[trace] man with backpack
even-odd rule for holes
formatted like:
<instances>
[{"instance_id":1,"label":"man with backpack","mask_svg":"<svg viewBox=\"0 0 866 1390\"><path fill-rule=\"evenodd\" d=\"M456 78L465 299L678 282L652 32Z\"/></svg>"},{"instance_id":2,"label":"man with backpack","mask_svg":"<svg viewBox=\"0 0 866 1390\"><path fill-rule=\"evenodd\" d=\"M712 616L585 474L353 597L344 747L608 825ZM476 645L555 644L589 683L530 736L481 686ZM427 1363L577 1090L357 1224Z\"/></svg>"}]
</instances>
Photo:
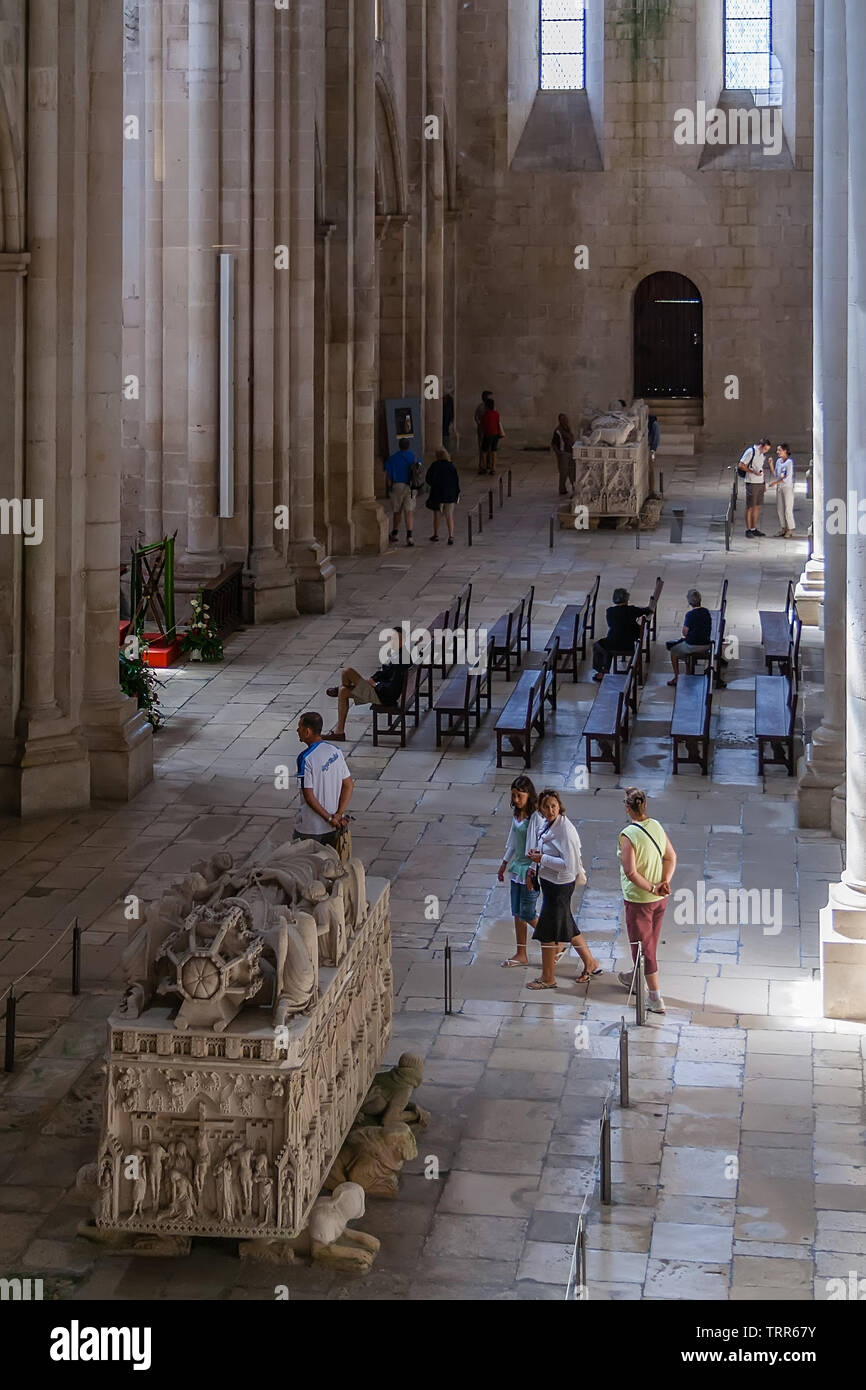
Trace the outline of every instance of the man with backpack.
<instances>
[{"instance_id":1,"label":"man with backpack","mask_svg":"<svg viewBox=\"0 0 866 1390\"><path fill-rule=\"evenodd\" d=\"M399 528L401 513L405 516L407 546L414 546L413 532L416 496L423 483L423 469L410 447L409 439L402 437L398 441L398 450L385 462L385 474L390 486L393 512L389 541L394 544L399 538Z\"/></svg>"},{"instance_id":2,"label":"man with backpack","mask_svg":"<svg viewBox=\"0 0 866 1390\"><path fill-rule=\"evenodd\" d=\"M746 538L762 538L765 534L757 528L765 490L764 479L765 456L770 453L771 445L769 439L763 438L757 443L749 446L742 455L737 468L738 476L746 482Z\"/></svg>"}]
</instances>

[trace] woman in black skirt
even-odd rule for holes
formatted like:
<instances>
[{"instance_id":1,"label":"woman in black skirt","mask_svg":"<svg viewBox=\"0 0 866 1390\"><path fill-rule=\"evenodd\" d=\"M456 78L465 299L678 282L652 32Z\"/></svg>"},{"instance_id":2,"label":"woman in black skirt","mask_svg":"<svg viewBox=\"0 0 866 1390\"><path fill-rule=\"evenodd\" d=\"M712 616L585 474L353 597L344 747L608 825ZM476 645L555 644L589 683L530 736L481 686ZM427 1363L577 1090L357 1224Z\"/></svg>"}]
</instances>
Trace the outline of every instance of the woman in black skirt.
<instances>
[{"instance_id":1,"label":"woman in black skirt","mask_svg":"<svg viewBox=\"0 0 866 1390\"><path fill-rule=\"evenodd\" d=\"M571 898L576 885L587 882L581 858L581 845L577 830L568 819L559 792L546 788L539 797L539 810L546 824L539 834L535 846L528 851L528 858L535 864L543 897L542 908L533 935L542 947L542 977L528 985L532 989L557 989L554 971L561 944L571 942L580 957L584 968L577 982L581 984L602 973L602 968L592 954L582 934L577 929L571 910Z\"/></svg>"}]
</instances>

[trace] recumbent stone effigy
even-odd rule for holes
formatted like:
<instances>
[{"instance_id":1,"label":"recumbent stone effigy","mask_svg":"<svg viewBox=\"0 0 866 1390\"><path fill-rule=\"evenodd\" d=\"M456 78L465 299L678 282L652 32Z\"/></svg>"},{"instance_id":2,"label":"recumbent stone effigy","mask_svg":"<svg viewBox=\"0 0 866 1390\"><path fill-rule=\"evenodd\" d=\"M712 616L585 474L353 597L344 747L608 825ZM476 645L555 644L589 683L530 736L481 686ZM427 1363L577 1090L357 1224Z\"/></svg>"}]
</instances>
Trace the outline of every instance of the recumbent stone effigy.
<instances>
[{"instance_id":1,"label":"recumbent stone effigy","mask_svg":"<svg viewBox=\"0 0 866 1390\"><path fill-rule=\"evenodd\" d=\"M389 883L367 878L358 859L342 865L335 851L310 840L279 846L266 844L242 866L223 852L199 864L151 905L125 951L126 994L108 1021L108 1054L104 1125L96 1167L95 1225L82 1233L116 1246L121 1232L145 1250L155 1237L225 1236L253 1240L290 1240L301 1232L372 1082L390 1036L392 1012Z\"/></svg>"}]
</instances>

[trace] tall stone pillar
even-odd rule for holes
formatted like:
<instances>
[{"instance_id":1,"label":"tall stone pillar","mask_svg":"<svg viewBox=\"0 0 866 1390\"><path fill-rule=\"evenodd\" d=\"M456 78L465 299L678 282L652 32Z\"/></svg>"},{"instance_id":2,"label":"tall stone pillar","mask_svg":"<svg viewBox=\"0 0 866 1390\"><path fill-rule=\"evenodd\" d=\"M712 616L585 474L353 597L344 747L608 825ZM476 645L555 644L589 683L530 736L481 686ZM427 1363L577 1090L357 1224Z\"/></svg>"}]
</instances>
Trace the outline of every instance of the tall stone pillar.
<instances>
[{"instance_id":1,"label":"tall stone pillar","mask_svg":"<svg viewBox=\"0 0 866 1390\"><path fill-rule=\"evenodd\" d=\"M151 1L141 5L140 17L144 67L144 202L145 224L143 231L144 255L144 371L143 416L144 476L143 501L145 541L149 544L158 542L164 535L163 516L163 194L165 173L163 91L163 29L162 4Z\"/></svg>"},{"instance_id":2,"label":"tall stone pillar","mask_svg":"<svg viewBox=\"0 0 866 1390\"><path fill-rule=\"evenodd\" d=\"M188 266L187 295L188 312L187 533L185 556L179 569L183 587L192 587L221 570L218 507L219 399L218 277L217 248L220 241L220 0L189 0L188 79Z\"/></svg>"},{"instance_id":3,"label":"tall stone pillar","mask_svg":"<svg viewBox=\"0 0 866 1390\"><path fill-rule=\"evenodd\" d=\"M795 593L799 616L805 625L816 626L819 622L821 604L824 600L824 445L823 282L824 154L823 128L824 116L824 54L825 0L814 0L814 52L813 75L814 103L813 136L813 410L812 445L812 554L803 571Z\"/></svg>"},{"instance_id":4,"label":"tall stone pillar","mask_svg":"<svg viewBox=\"0 0 866 1390\"><path fill-rule=\"evenodd\" d=\"M120 463L122 352L122 248L118 230L122 220L123 77L121 64L123 13L114 0L89 0L88 52L90 56L86 198L86 310L84 339L86 415L86 527L85 534L86 608L84 682L81 718L83 736L90 751L91 796L128 800L153 778L152 728L134 698L123 696L118 683L119 566L120 554Z\"/></svg>"},{"instance_id":5,"label":"tall stone pillar","mask_svg":"<svg viewBox=\"0 0 866 1390\"><path fill-rule=\"evenodd\" d=\"M866 539L849 526L847 545L847 756L846 869L839 884L830 886L828 906L821 912L821 958L824 1014L833 1017L866 1021L866 636ZM858 501L866 495L866 239L866 89L862 83L866 54L866 29L859 0L846 0L846 34L848 95L849 187L848 218L849 248L848 359L848 490ZM825 90L830 71L825 70Z\"/></svg>"},{"instance_id":6,"label":"tall stone pillar","mask_svg":"<svg viewBox=\"0 0 866 1390\"><path fill-rule=\"evenodd\" d=\"M293 8L290 39L290 178L286 201L290 232L289 322L286 327L289 355L289 389L283 395L288 441L286 457L291 495L289 544L286 558L294 573L297 608L302 612L324 612L331 608L336 596L336 569L315 536L314 452L316 239L315 203L310 194L315 185L315 93L313 64L304 42L316 33L317 7L311 0L301 0Z\"/></svg>"},{"instance_id":7,"label":"tall stone pillar","mask_svg":"<svg viewBox=\"0 0 866 1390\"><path fill-rule=\"evenodd\" d=\"M424 345L424 443L428 458L434 449L442 446L442 397L444 391L444 292L445 174L444 151L445 4L443 0L426 0L426 81L427 109L424 120L434 115L439 128L430 124L430 130L437 132L434 139L425 138L422 145L426 179L426 253ZM436 378L436 395L431 395L432 383L428 385L432 376Z\"/></svg>"},{"instance_id":8,"label":"tall stone pillar","mask_svg":"<svg viewBox=\"0 0 866 1390\"><path fill-rule=\"evenodd\" d=\"M823 100L818 113L815 162L816 184L822 194L816 204L815 370L815 457L822 460L822 483L815 493L814 518L815 538L823 544L822 573L825 629L823 718L808 747L799 787L799 824L807 828L831 827L837 836L845 833L844 787L837 791L845 776L845 644L834 630L841 624L846 598L846 537L843 531L827 533L825 499L846 499L847 482L847 344L845 328L848 308L848 133L844 0L818 0L816 12L824 22L820 48L816 37L816 64L823 53L823 70L830 79L823 83ZM802 600L798 595L798 610L802 612Z\"/></svg>"},{"instance_id":9,"label":"tall stone pillar","mask_svg":"<svg viewBox=\"0 0 866 1390\"><path fill-rule=\"evenodd\" d=\"M58 446L62 370L60 356L70 312L70 272L66 255L66 240L78 230L70 218L70 204L81 195L61 146L81 136L81 112L86 109L87 65L76 68L73 34L61 27L56 0L30 0L28 35L27 181L27 240L31 255L26 293L26 363L24 497L41 503L43 519L42 543L23 546L23 660L21 697L16 725L18 744L9 781L10 808L23 816L87 805L90 794L90 764L71 708L61 709L57 686L58 659L57 633L69 615L60 608L61 594L71 603L68 568L71 508L58 506L65 488L68 497L70 460ZM64 490L57 486L60 472L65 475Z\"/></svg>"},{"instance_id":10,"label":"tall stone pillar","mask_svg":"<svg viewBox=\"0 0 866 1390\"><path fill-rule=\"evenodd\" d=\"M354 11L353 82L354 114L354 310L352 518L355 546L381 552L387 546L387 523L384 511L375 498L375 427L377 403L376 342L378 323L378 291L376 274L375 143L375 80L376 62L374 5L367 0L352 0Z\"/></svg>"}]
</instances>

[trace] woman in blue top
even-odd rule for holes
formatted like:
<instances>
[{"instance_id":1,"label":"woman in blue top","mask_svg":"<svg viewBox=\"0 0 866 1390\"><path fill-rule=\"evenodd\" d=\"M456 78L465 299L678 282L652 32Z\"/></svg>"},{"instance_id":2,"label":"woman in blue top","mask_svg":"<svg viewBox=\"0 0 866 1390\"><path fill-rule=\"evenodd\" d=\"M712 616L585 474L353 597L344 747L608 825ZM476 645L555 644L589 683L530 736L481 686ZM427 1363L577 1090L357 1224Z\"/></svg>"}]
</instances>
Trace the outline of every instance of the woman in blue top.
<instances>
[{"instance_id":1,"label":"woman in blue top","mask_svg":"<svg viewBox=\"0 0 866 1390\"><path fill-rule=\"evenodd\" d=\"M538 833L546 823L537 810L537 794L531 779L521 774L511 783L511 802L513 817L502 862L498 871L499 882L504 882L506 871L510 869L511 885L511 909L514 919L517 946L513 956L501 962L504 968L524 967L528 965L527 946L528 926L536 927L539 890L527 887L527 873L533 867L527 853L535 847Z\"/></svg>"}]
</instances>

